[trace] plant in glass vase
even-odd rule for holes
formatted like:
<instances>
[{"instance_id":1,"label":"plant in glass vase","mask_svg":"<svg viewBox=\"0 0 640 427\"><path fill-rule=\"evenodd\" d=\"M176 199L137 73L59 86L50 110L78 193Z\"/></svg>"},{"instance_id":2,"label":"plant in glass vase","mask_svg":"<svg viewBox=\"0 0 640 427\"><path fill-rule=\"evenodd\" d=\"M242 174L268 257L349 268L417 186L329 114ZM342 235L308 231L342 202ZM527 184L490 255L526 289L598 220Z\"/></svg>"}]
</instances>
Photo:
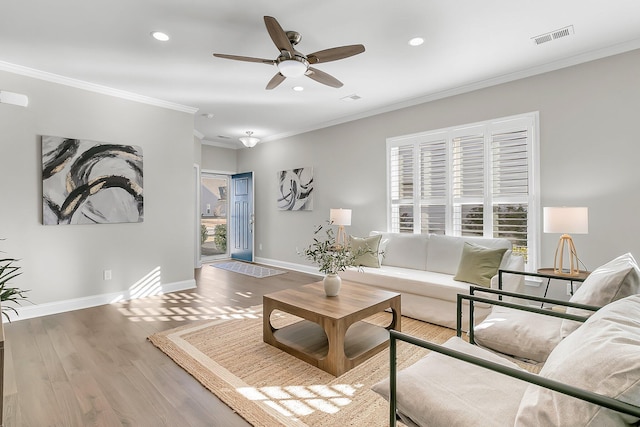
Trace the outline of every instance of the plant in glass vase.
<instances>
[{"instance_id":1,"label":"plant in glass vase","mask_svg":"<svg viewBox=\"0 0 640 427\"><path fill-rule=\"evenodd\" d=\"M337 296L341 285L341 279L338 273L345 270L348 267L357 265L356 261L360 256L370 253L374 253L367 247L353 250L347 245L340 245L336 243L334 231L330 226L317 226L314 232L313 242L303 251L303 255L309 260L313 262L317 265L320 272L326 274L323 282L327 296ZM324 229L325 234L324 238L319 236Z\"/></svg>"}]
</instances>

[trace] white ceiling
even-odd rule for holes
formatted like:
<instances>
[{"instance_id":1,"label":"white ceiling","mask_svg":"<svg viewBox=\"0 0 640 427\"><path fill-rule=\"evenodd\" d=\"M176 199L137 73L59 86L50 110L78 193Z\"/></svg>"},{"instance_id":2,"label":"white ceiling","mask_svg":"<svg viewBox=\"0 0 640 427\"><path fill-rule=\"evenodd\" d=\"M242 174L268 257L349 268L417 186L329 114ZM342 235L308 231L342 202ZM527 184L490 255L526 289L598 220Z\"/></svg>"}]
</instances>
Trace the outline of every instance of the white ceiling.
<instances>
[{"instance_id":1,"label":"white ceiling","mask_svg":"<svg viewBox=\"0 0 640 427\"><path fill-rule=\"evenodd\" d=\"M640 47L640 1L636 0L419 0L385 1L378 0L320 1L280 0L2 0L0 7L0 69L31 73L26 67L196 109L194 128L205 140L237 146L237 138L251 129L263 142L392 109L566 66ZM315 66L341 80L345 85L337 90L306 78L288 79L271 92L263 89L276 71L276 66L214 58L213 52L272 59L279 55L265 28L263 15L275 16L284 30L296 30L303 35L296 49L306 54L331 47L362 43L367 50L360 55ZM575 34L537 46L531 38L569 26L573 26ZM164 44L149 37L153 30L165 31L172 39ZM408 45L409 38L421 36L426 42L417 48ZM355 94L362 99L346 102L340 99ZM296 84L305 87L301 93L291 90Z\"/></svg>"}]
</instances>

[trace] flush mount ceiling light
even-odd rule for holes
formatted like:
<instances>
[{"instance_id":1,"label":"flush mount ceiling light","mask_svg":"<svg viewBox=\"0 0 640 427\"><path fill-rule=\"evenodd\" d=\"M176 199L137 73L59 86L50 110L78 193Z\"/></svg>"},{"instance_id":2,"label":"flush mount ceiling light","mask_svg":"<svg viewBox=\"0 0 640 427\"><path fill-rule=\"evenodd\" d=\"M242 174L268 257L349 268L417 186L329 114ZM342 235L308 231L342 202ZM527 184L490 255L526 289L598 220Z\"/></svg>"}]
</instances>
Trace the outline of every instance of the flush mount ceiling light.
<instances>
[{"instance_id":1,"label":"flush mount ceiling light","mask_svg":"<svg viewBox=\"0 0 640 427\"><path fill-rule=\"evenodd\" d=\"M255 137L252 136L253 132L252 131L248 131L246 132L247 136L241 137L239 139L243 144L245 147L250 148L254 147L260 140L259 138Z\"/></svg>"},{"instance_id":2,"label":"flush mount ceiling light","mask_svg":"<svg viewBox=\"0 0 640 427\"><path fill-rule=\"evenodd\" d=\"M153 38L159 41L168 41L170 38L166 33L158 31L154 31L149 34L153 37Z\"/></svg>"},{"instance_id":3,"label":"flush mount ceiling light","mask_svg":"<svg viewBox=\"0 0 640 427\"><path fill-rule=\"evenodd\" d=\"M420 37L416 37L409 40L408 43L411 46L418 46L424 43L424 39Z\"/></svg>"},{"instance_id":4,"label":"flush mount ceiling light","mask_svg":"<svg viewBox=\"0 0 640 427\"><path fill-rule=\"evenodd\" d=\"M294 86L292 89L295 91L299 92L304 91L304 87L300 86Z\"/></svg>"}]
</instances>

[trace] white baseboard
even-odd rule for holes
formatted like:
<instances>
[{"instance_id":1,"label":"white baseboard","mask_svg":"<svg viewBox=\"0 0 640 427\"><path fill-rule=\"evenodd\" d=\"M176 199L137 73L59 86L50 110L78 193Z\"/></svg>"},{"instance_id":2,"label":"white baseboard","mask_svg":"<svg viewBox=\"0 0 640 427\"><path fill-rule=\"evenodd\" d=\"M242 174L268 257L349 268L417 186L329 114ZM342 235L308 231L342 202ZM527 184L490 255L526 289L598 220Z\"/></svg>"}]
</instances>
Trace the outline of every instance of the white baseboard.
<instances>
[{"instance_id":1,"label":"white baseboard","mask_svg":"<svg viewBox=\"0 0 640 427\"><path fill-rule=\"evenodd\" d=\"M195 278L183 281L164 284L159 285L152 290L143 294L130 290L126 290L119 292L110 293L47 303L32 305L26 305L16 308L18 315L12 312L7 312L12 322L32 318L50 315L108 304L150 296L196 288ZM3 317L2 322L7 322L7 319Z\"/></svg>"},{"instance_id":2,"label":"white baseboard","mask_svg":"<svg viewBox=\"0 0 640 427\"><path fill-rule=\"evenodd\" d=\"M275 267L285 268L287 269L315 275L322 277L325 275L319 272L318 268L313 266L294 263L286 262L278 260L257 257L254 258L254 262Z\"/></svg>"}]
</instances>

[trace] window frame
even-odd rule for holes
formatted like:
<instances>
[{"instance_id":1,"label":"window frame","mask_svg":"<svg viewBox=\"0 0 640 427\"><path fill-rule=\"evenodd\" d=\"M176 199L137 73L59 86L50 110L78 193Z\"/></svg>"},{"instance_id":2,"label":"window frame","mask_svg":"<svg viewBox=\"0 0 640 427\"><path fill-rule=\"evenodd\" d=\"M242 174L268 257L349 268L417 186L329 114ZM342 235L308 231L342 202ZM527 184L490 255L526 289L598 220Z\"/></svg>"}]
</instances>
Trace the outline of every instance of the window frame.
<instances>
[{"instance_id":1,"label":"window frame","mask_svg":"<svg viewBox=\"0 0 640 427\"><path fill-rule=\"evenodd\" d=\"M411 229L413 234L427 233L429 230L421 230L422 208L428 206L435 206L435 204L423 205L422 186L420 165L421 145L445 140L446 159L444 167L446 175L446 195L440 199L446 201L444 235L461 236L460 230L454 230L454 202L475 202L483 205L483 237L492 237L494 232L493 217L493 206L497 203L519 204L527 202L527 256L526 271L536 271L540 257L540 229L541 217L539 184L540 180L539 159L539 111L526 113L483 121L388 138L386 142L387 208L387 231L402 231L401 229L394 230L394 222L399 226L401 217L395 218L393 209L398 203L407 207L412 204L413 221ZM493 144L500 132L518 132L527 131L527 182L528 194L524 196L494 196L492 176L494 167ZM453 183L453 141L455 137L467 136L476 130L480 130L484 139L484 189L480 200L479 196L454 198ZM411 147L412 187L412 197L395 200L391 197L399 191L401 183L393 180L393 152L395 147L406 147L404 152L408 155L407 147Z\"/></svg>"}]
</instances>

